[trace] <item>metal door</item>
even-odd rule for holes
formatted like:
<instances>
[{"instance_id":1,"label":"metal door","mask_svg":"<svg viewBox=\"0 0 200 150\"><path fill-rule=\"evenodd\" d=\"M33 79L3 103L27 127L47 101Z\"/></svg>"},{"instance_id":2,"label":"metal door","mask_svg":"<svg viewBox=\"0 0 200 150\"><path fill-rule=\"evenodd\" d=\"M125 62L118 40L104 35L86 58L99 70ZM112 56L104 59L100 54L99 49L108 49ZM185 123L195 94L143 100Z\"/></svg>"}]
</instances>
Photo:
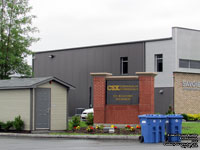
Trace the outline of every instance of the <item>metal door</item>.
<instances>
[{"instance_id":1,"label":"metal door","mask_svg":"<svg viewBox=\"0 0 200 150\"><path fill-rule=\"evenodd\" d=\"M35 101L36 99L35 104L36 108L35 109L35 128L38 129L49 129L50 127L50 105L51 93L51 89L47 88L37 88L36 90L35 97Z\"/></svg>"}]
</instances>

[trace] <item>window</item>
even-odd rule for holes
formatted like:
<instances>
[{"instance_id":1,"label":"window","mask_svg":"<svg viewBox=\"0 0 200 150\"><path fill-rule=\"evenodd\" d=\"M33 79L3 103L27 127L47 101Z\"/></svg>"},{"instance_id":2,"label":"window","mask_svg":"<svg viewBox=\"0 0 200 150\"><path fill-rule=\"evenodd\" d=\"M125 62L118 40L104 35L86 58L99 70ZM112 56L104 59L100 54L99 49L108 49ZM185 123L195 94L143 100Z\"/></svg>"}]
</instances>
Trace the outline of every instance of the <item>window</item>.
<instances>
[{"instance_id":1,"label":"window","mask_svg":"<svg viewBox=\"0 0 200 150\"><path fill-rule=\"evenodd\" d=\"M120 68L121 72L120 70L121 74L122 75L127 75L128 73L128 57L121 57L120 60Z\"/></svg>"},{"instance_id":2,"label":"window","mask_svg":"<svg viewBox=\"0 0 200 150\"><path fill-rule=\"evenodd\" d=\"M189 68L196 69L200 69L200 61L193 60L179 59L179 67L182 68Z\"/></svg>"},{"instance_id":3,"label":"window","mask_svg":"<svg viewBox=\"0 0 200 150\"><path fill-rule=\"evenodd\" d=\"M163 55L161 54L156 54L155 57L155 71L158 72L163 72Z\"/></svg>"},{"instance_id":4,"label":"window","mask_svg":"<svg viewBox=\"0 0 200 150\"><path fill-rule=\"evenodd\" d=\"M181 59L179 61L179 67L182 68L189 68L190 65L188 64L190 63L189 60L185 60Z\"/></svg>"}]
</instances>

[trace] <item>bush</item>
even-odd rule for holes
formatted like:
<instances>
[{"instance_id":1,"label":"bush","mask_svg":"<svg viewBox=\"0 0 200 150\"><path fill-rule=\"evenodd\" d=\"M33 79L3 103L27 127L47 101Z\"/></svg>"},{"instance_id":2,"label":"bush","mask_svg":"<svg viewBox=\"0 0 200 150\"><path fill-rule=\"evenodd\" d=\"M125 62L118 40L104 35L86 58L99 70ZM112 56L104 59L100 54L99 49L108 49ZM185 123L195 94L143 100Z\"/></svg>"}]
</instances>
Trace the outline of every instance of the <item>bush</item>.
<instances>
[{"instance_id":1,"label":"bush","mask_svg":"<svg viewBox=\"0 0 200 150\"><path fill-rule=\"evenodd\" d=\"M93 120L94 118L92 113L89 113L86 118L86 124L90 126L91 125L93 125Z\"/></svg>"},{"instance_id":2,"label":"bush","mask_svg":"<svg viewBox=\"0 0 200 150\"><path fill-rule=\"evenodd\" d=\"M72 127L75 127L80 126L80 116L73 116L72 119Z\"/></svg>"},{"instance_id":3,"label":"bush","mask_svg":"<svg viewBox=\"0 0 200 150\"><path fill-rule=\"evenodd\" d=\"M7 122L3 124L2 129L6 130L4 131L9 131L12 126L13 128L13 121L7 121Z\"/></svg>"},{"instance_id":4,"label":"bush","mask_svg":"<svg viewBox=\"0 0 200 150\"><path fill-rule=\"evenodd\" d=\"M187 114L180 114L183 116L183 120L184 118L187 122L188 121L188 117Z\"/></svg>"},{"instance_id":5,"label":"bush","mask_svg":"<svg viewBox=\"0 0 200 150\"><path fill-rule=\"evenodd\" d=\"M166 115L171 114L175 114L175 112L173 112L172 106L169 106L168 113L167 111Z\"/></svg>"},{"instance_id":6,"label":"bush","mask_svg":"<svg viewBox=\"0 0 200 150\"><path fill-rule=\"evenodd\" d=\"M0 130L3 129L5 123L4 122L0 122Z\"/></svg>"},{"instance_id":7,"label":"bush","mask_svg":"<svg viewBox=\"0 0 200 150\"><path fill-rule=\"evenodd\" d=\"M19 131L23 130L24 126L24 122L22 121L21 116L17 116L16 118L15 116L15 119L13 123L13 127L18 131Z\"/></svg>"},{"instance_id":8,"label":"bush","mask_svg":"<svg viewBox=\"0 0 200 150\"><path fill-rule=\"evenodd\" d=\"M184 120L185 119L187 121L193 121L200 120L200 114L182 114Z\"/></svg>"}]
</instances>

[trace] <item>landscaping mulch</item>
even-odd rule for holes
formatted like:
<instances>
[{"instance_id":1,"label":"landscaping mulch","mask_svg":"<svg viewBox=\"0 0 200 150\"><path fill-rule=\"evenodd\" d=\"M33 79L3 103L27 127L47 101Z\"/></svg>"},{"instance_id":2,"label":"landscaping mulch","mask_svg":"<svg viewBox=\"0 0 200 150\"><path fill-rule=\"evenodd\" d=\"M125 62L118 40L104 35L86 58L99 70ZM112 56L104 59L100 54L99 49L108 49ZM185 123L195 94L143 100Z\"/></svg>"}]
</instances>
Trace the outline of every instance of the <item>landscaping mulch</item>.
<instances>
[{"instance_id":1,"label":"landscaping mulch","mask_svg":"<svg viewBox=\"0 0 200 150\"><path fill-rule=\"evenodd\" d=\"M71 130L66 130L66 133L75 133L90 134L108 134L106 131L106 133L102 130L98 129L94 129L93 131L88 132L85 127L83 127L78 130L75 129ZM124 128L117 128L113 134L122 135L136 135L141 134L141 129L137 129L137 128L133 131L128 130Z\"/></svg>"},{"instance_id":2,"label":"landscaping mulch","mask_svg":"<svg viewBox=\"0 0 200 150\"><path fill-rule=\"evenodd\" d=\"M10 130L6 131L4 130L0 130L0 133L24 133L22 134L26 133L29 134L27 133L31 133L31 131L27 131L21 130L23 131Z\"/></svg>"}]
</instances>

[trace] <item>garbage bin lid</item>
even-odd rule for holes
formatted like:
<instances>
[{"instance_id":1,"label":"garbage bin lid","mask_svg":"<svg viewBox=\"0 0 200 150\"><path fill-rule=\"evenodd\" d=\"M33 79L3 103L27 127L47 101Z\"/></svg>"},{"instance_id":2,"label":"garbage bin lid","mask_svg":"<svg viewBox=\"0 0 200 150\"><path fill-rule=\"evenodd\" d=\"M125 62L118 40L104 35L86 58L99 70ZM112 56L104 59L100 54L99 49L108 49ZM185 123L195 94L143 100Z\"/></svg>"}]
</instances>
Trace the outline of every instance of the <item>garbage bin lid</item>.
<instances>
[{"instance_id":1,"label":"garbage bin lid","mask_svg":"<svg viewBox=\"0 0 200 150\"><path fill-rule=\"evenodd\" d=\"M182 115L178 114L171 114L166 116L168 117L166 118L173 118L182 119L184 117Z\"/></svg>"},{"instance_id":2,"label":"garbage bin lid","mask_svg":"<svg viewBox=\"0 0 200 150\"><path fill-rule=\"evenodd\" d=\"M144 115L140 115L137 117L142 118L166 118L166 115L154 114L146 114Z\"/></svg>"}]
</instances>

